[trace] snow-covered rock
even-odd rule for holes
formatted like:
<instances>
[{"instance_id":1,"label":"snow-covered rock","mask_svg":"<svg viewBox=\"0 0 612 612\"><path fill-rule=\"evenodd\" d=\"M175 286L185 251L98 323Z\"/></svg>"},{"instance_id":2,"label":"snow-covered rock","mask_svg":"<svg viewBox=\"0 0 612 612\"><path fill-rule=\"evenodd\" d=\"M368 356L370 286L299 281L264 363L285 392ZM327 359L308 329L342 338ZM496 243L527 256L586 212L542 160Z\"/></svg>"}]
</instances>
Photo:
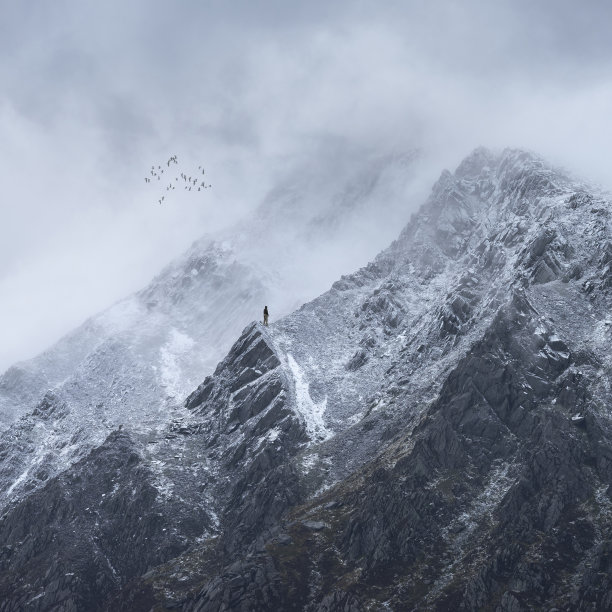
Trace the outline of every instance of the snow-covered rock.
<instances>
[{"instance_id":1,"label":"snow-covered rock","mask_svg":"<svg viewBox=\"0 0 612 612\"><path fill-rule=\"evenodd\" d=\"M524 151L508 150L498 154L479 148L452 173L444 171L426 203L389 247L357 272L338 279L328 291L272 325L248 324L219 365L172 411L170 424L126 407L126 433L111 432L88 454L66 469L59 458L96 445L88 427L98 413L78 410L69 384L45 396L38 407L5 431L0 447L6 511L0 523L0 591L6 610L89 604L112 610L174 606L184 610L545 609L608 609L612 603L612 566L609 561L612 467L610 283L611 199ZM168 389L178 384L177 369L187 368L198 339L182 326L159 324L166 335L153 346ZM157 285L141 294L156 309L160 303L181 305L182 280L169 269ZM80 499L99 499L96 519L86 520ZM111 342L104 347L118 364L121 349ZM52 507L32 526L35 506ZM189 260L188 279L200 278L202 272ZM67 553L75 570L53 560ZM139 513L151 532L132 524ZM155 564L146 572L132 557ZM140 393L145 374L129 393ZM133 549L116 544L133 538ZM112 519L125 512L126 522Z\"/></svg>"},{"instance_id":2,"label":"snow-covered rock","mask_svg":"<svg viewBox=\"0 0 612 612\"><path fill-rule=\"evenodd\" d=\"M34 488L81 458L106 439L109 432L121 426L132 433L146 437L150 431L167 426L174 417L174 410L225 355L246 324L261 313L265 304L270 304L273 321L313 296L335 278L333 260L316 282L311 282L320 263L311 253L330 254L351 241L357 221L382 210L393 211L414 179L415 154L378 156L358 155L355 164L336 175L314 163L306 171L288 176L262 203L252 217L216 237L203 237L163 270L147 287L91 318L40 356L12 367L0 377L0 422L5 430L0 436L6 457L0 468L0 508L16 499L23 487ZM62 408L54 420L43 423L32 411L49 396ZM370 246L372 256L377 248L375 239Z\"/></svg>"}]
</instances>

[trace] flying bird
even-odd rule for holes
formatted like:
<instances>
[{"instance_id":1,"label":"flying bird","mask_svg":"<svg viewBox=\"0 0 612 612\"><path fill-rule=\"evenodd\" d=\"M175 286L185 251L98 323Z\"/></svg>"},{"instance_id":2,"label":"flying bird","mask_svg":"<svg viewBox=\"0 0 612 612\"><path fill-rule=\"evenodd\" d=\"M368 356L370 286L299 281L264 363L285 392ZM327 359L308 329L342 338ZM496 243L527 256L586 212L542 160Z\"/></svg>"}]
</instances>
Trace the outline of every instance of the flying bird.
<instances>
[{"instance_id":1,"label":"flying bird","mask_svg":"<svg viewBox=\"0 0 612 612\"><path fill-rule=\"evenodd\" d=\"M168 182L165 187L164 191L167 192L172 190L176 190L176 184L181 178L184 183L184 190L191 191L196 189L199 192L210 187L201 177L206 174L203 166L199 165L194 173L194 176L190 176L186 173L177 168L178 174L171 173L175 176L171 176L168 171L167 178ZM167 157L165 162L166 168L160 165L152 165L150 171L150 176L145 177L145 183L151 183L153 177L157 177L157 181L161 181L161 176L165 171L170 169L171 164L178 165L178 159L177 154ZM158 204L165 202L165 195L158 199Z\"/></svg>"}]
</instances>

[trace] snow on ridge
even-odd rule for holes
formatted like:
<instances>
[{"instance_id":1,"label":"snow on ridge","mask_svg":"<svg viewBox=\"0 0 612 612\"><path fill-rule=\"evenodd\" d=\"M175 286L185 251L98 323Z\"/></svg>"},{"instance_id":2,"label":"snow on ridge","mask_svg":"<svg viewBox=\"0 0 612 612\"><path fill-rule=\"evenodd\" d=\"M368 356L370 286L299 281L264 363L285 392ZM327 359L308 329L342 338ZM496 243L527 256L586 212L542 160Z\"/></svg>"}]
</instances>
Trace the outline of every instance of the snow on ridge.
<instances>
[{"instance_id":1,"label":"snow on ridge","mask_svg":"<svg viewBox=\"0 0 612 612\"><path fill-rule=\"evenodd\" d=\"M133 295L127 298L120 300L104 311L92 317L90 321L101 326L107 335L118 334L130 329L136 322L141 320L144 314L142 304Z\"/></svg>"},{"instance_id":2,"label":"snow on ridge","mask_svg":"<svg viewBox=\"0 0 612 612\"><path fill-rule=\"evenodd\" d=\"M16 480L9 486L4 495L7 499L11 496L14 490L21 485L22 482L26 479L30 472L30 468L29 467L16 478Z\"/></svg>"},{"instance_id":3,"label":"snow on ridge","mask_svg":"<svg viewBox=\"0 0 612 612\"><path fill-rule=\"evenodd\" d=\"M193 348L195 341L191 337L172 327L170 334L170 338L160 349L160 376L162 385L165 389L168 397L178 397L185 394L184 384L181 367L179 362L182 356L189 352Z\"/></svg>"},{"instance_id":4,"label":"snow on ridge","mask_svg":"<svg viewBox=\"0 0 612 612\"><path fill-rule=\"evenodd\" d=\"M322 401L318 403L313 402L309 392L309 385L302 369L290 353L287 353L287 362L290 370L293 376L295 388L295 402L297 411L304 421L309 438L319 441L323 441L329 439L334 434L325 425L323 416L326 410L327 404L327 397Z\"/></svg>"}]
</instances>

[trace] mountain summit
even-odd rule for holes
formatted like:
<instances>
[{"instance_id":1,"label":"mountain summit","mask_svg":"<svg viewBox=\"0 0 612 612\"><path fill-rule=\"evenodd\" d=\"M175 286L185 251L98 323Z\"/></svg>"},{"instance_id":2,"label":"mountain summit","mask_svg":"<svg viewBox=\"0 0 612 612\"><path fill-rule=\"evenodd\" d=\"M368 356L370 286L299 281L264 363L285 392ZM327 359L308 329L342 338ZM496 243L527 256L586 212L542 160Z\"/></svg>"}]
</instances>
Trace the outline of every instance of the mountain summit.
<instances>
[{"instance_id":1,"label":"mountain summit","mask_svg":"<svg viewBox=\"0 0 612 612\"><path fill-rule=\"evenodd\" d=\"M48 393L35 409L5 431L0 444L5 511L0 522L0 595L4 609L181 610L450 610L607 609L612 607L611 519L612 449L611 392L612 204L609 197L561 172L531 153L509 149L499 154L478 148L452 173L444 171L426 202L390 246L365 267L336 281L329 291L268 327L248 324L227 355L174 412L172 422L114 429L78 459L52 473L35 445L40 431L60 431L69 455L83 424L64 418L68 408L61 394Z\"/></svg>"}]
</instances>

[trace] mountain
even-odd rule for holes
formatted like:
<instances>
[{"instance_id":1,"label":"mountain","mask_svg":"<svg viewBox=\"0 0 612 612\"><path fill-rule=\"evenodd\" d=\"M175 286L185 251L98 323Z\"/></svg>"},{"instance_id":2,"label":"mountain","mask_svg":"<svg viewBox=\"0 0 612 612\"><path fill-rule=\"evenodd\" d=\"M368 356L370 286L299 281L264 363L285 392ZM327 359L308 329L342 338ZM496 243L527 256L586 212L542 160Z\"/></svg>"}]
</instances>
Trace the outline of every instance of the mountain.
<instances>
[{"instance_id":1,"label":"mountain","mask_svg":"<svg viewBox=\"0 0 612 612\"><path fill-rule=\"evenodd\" d=\"M267 328L255 322L246 327L226 356L173 413L172 423L128 424L112 431L87 454L33 483L48 461L32 462L0 521L0 609L215 610L446 610L609 609L612 605L611 521L612 445L610 407L612 246L609 197L526 152L509 149L499 154L478 148L452 173L444 171L426 202L393 243L363 268L334 282L330 290ZM31 433L65 427L66 453L70 453L70 432L79 430L61 394L50 394L2 438L2 459L37 453Z\"/></svg>"},{"instance_id":2,"label":"mountain","mask_svg":"<svg viewBox=\"0 0 612 612\"><path fill-rule=\"evenodd\" d=\"M354 241L355 225L380 212L403 215L398 204L412 188L420 157L415 153L377 155L338 144L334 149L340 159L337 174L332 174L324 160L299 165L285 176L248 219L218 235L203 237L141 290L90 319L37 358L11 367L0 378L0 420L4 425L0 440L4 455L0 468L0 510L27 491L39 486L85 456L120 425L133 435L147 437L152 429L167 427L174 417L174 410L229 350L245 323L261 313L265 304L270 304L273 321L326 288L342 270L351 270L346 261L336 262L333 253ZM61 417L41 423L39 412L50 403L62 406ZM361 246L373 256L383 243L380 236ZM313 253L331 257L324 270Z\"/></svg>"},{"instance_id":3,"label":"mountain","mask_svg":"<svg viewBox=\"0 0 612 612\"><path fill-rule=\"evenodd\" d=\"M92 318L35 359L15 364L0 376L0 425L2 429L32 408L48 390L61 388L79 379L78 370L91 381L95 377L93 360L103 361L96 353L110 350L123 352L125 374L115 378L122 394L129 394L130 377L144 376L155 391L145 398L129 396L129 405L148 403L166 404L183 398L203 376L211 372L249 319L262 310L266 298L274 299L273 316L278 319L324 290L343 272L354 268L337 254L347 250L355 261L355 229L382 214L390 219L385 231L394 234L393 221L406 219L404 200L412 191L421 157L415 152L379 155L338 143L330 145L335 161L333 174L327 157L308 163L300 162L285 173L251 216L219 234L205 236L165 269L147 287ZM120 397L108 397L108 380L100 380L103 390L89 389L87 395L92 403L127 405ZM390 240L384 232L359 245L366 262ZM192 356L183 364L180 358L188 347L192 349ZM327 265L321 271L320 258L327 258Z\"/></svg>"}]
</instances>

